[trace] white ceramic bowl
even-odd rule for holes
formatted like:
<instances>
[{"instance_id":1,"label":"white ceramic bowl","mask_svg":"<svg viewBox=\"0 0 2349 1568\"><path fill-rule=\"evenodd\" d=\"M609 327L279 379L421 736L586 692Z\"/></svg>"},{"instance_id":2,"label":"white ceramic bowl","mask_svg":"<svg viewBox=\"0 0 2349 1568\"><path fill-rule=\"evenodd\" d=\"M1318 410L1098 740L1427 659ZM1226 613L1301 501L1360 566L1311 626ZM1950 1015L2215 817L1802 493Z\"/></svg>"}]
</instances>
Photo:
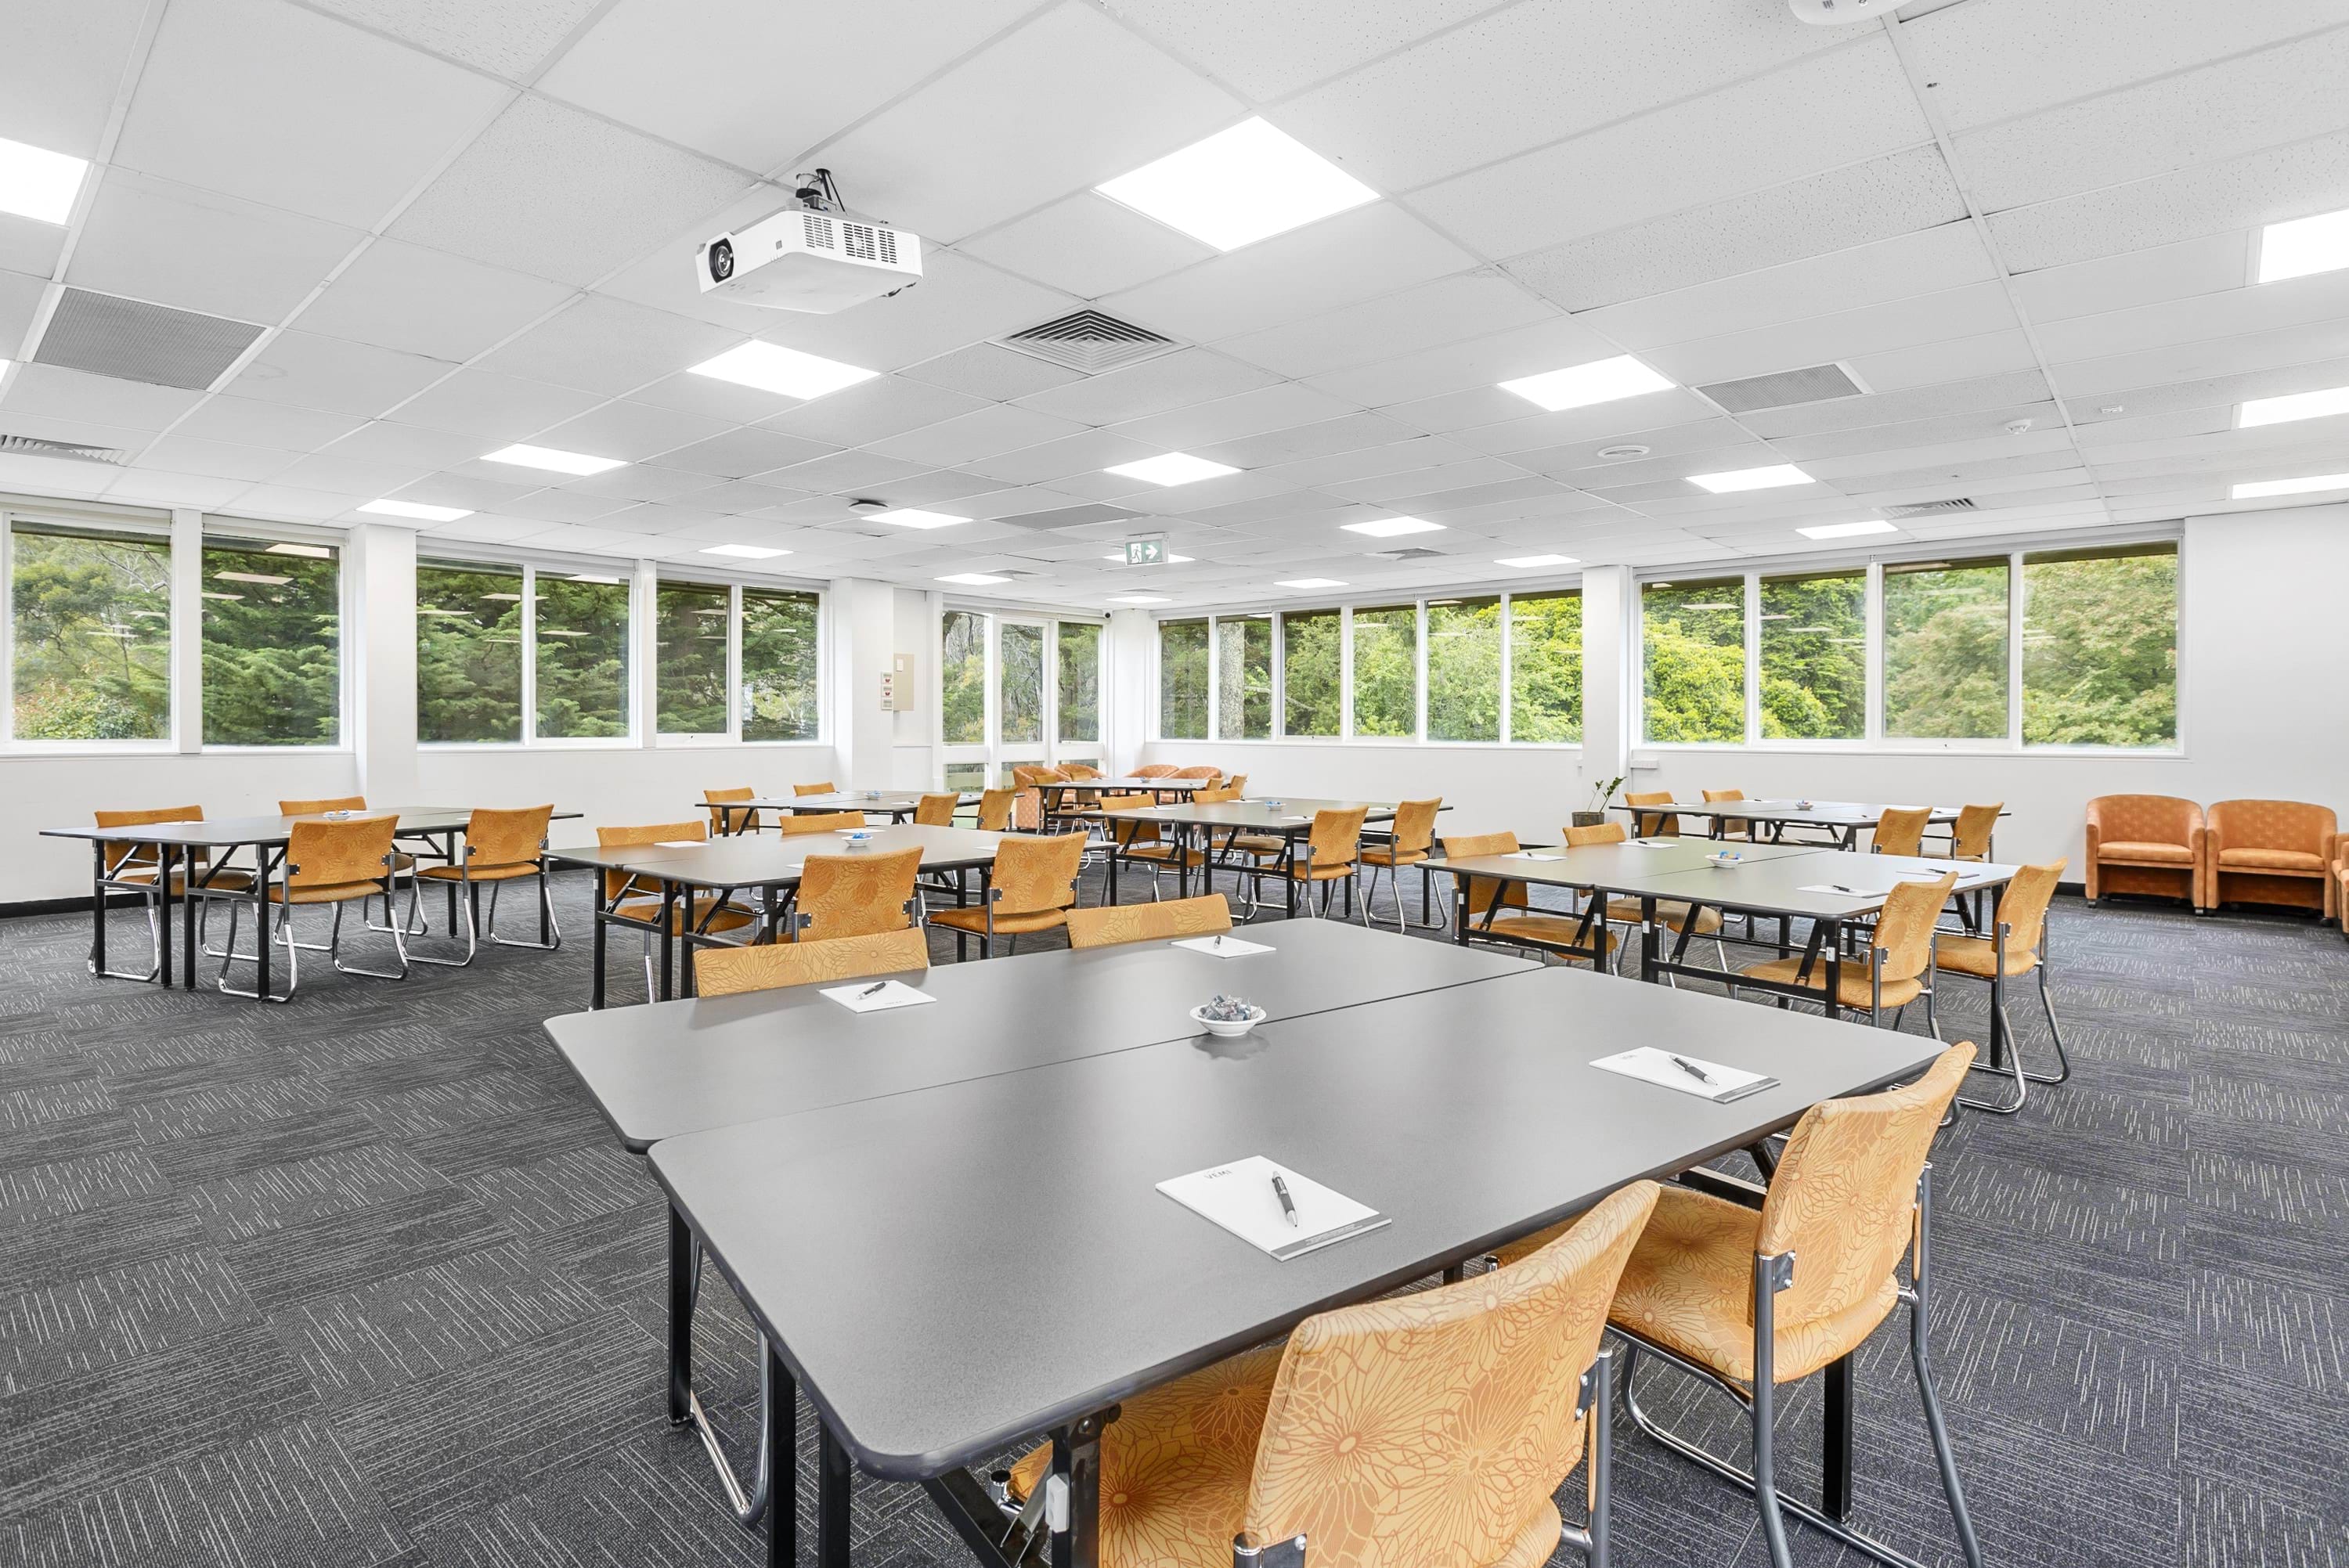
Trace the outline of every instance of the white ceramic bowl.
<instances>
[{"instance_id":1,"label":"white ceramic bowl","mask_svg":"<svg viewBox=\"0 0 2349 1568\"><path fill-rule=\"evenodd\" d=\"M1236 1037L1246 1034L1268 1016L1261 1006L1250 1005L1248 1017L1244 1020L1221 1020L1206 1017L1204 1006L1192 1008L1189 1016L1208 1033L1217 1037Z\"/></svg>"},{"instance_id":2,"label":"white ceramic bowl","mask_svg":"<svg viewBox=\"0 0 2349 1568\"><path fill-rule=\"evenodd\" d=\"M861 846L871 842L876 836L873 830L865 829L857 830L834 830L851 846Z\"/></svg>"},{"instance_id":3,"label":"white ceramic bowl","mask_svg":"<svg viewBox=\"0 0 2349 1568\"><path fill-rule=\"evenodd\" d=\"M1727 851L1719 851L1707 856L1708 863L1714 869L1724 870L1734 869L1742 864L1743 855Z\"/></svg>"}]
</instances>

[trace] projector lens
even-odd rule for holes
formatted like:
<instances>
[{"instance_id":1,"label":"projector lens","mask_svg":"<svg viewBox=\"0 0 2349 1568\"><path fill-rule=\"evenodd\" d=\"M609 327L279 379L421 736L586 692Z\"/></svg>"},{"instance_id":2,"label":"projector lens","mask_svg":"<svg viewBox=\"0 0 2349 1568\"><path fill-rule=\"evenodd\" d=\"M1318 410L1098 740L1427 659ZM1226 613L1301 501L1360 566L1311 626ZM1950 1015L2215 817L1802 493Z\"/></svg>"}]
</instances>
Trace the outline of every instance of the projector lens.
<instances>
[{"instance_id":1,"label":"projector lens","mask_svg":"<svg viewBox=\"0 0 2349 1568\"><path fill-rule=\"evenodd\" d=\"M722 283L730 278L734 270L734 253L730 240L720 239L709 245L708 255L708 266L713 281Z\"/></svg>"}]
</instances>

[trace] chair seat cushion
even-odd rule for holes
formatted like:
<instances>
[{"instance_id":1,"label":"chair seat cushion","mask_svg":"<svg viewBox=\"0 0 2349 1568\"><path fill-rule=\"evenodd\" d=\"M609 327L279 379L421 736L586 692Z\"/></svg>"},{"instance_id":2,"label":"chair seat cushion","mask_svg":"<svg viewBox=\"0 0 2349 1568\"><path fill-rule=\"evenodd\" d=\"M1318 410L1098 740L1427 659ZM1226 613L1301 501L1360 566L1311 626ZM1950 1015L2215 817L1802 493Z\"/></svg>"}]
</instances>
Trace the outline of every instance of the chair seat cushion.
<instances>
[{"instance_id":1,"label":"chair seat cushion","mask_svg":"<svg viewBox=\"0 0 2349 1568\"><path fill-rule=\"evenodd\" d=\"M362 881L346 883L295 885L290 891L281 882L272 882L266 897L270 903L300 905L342 903L382 894L385 889L380 882Z\"/></svg>"},{"instance_id":2,"label":"chair seat cushion","mask_svg":"<svg viewBox=\"0 0 2349 1568\"><path fill-rule=\"evenodd\" d=\"M1360 858L1366 864L1387 866L1406 866L1420 863L1429 858L1429 851L1423 850L1400 850L1387 845L1370 845L1361 849Z\"/></svg>"},{"instance_id":3,"label":"chair seat cushion","mask_svg":"<svg viewBox=\"0 0 2349 1568\"><path fill-rule=\"evenodd\" d=\"M1798 977L1804 961L1798 956L1774 960L1744 968L1741 973L1751 978L1785 984L1799 984L1823 993L1826 987L1827 964L1825 953L1814 959L1808 976ZM1842 1007L1866 1009L1871 1006L1870 977L1866 961L1847 958L1843 965L1837 1002ZM1880 999L1885 1007L1899 1007L1916 998L1923 989L1920 979L1885 980Z\"/></svg>"},{"instance_id":4,"label":"chair seat cushion","mask_svg":"<svg viewBox=\"0 0 2349 1568\"><path fill-rule=\"evenodd\" d=\"M1935 960L1939 968L1987 980L1992 978L1996 971L1996 953L1994 944L1988 938L1943 935L1935 937ZM2010 948L2005 956L2004 975L2012 977L2029 974L2038 964L2037 954L2030 948Z\"/></svg>"},{"instance_id":5,"label":"chair seat cushion","mask_svg":"<svg viewBox=\"0 0 2349 1568\"><path fill-rule=\"evenodd\" d=\"M1195 849L1182 849L1178 856L1177 846L1164 843L1146 843L1119 850L1118 853L1124 859L1170 864L1181 863L1195 867L1203 862L1204 856Z\"/></svg>"},{"instance_id":6,"label":"chair seat cushion","mask_svg":"<svg viewBox=\"0 0 2349 1568\"><path fill-rule=\"evenodd\" d=\"M2191 849L2187 845L2151 841L2106 841L2098 845L2097 858L2100 861L2116 862L2191 865L2194 858Z\"/></svg>"},{"instance_id":7,"label":"chair seat cushion","mask_svg":"<svg viewBox=\"0 0 2349 1568\"><path fill-rule=\"evenodd\" d=\"M1278 855L1284 852L1287 843L1285 838L1266 835L1242 834L1234 837L1226 847L1235 851L1258 855Z\"/></svg>"},{"instance_id":8,"label":"chair seat cushion","mask_svg":"<svg viewBox=\"0 0 2349 1568\"><path fill-rule=\"evenodd\" d=\"M1606 917L1610 921L1629 924L1642 923L1640 900L1618 896L1609 902ZM1657 916L1660 923L1675 932L1686 930L1691 905L1661 902L1657 905ZM1713 936L1722 931L1722 917L1716 909L1699 905L1695 911L1694 934Z\"/></svg>"},{"instance_id":9,"label":"chair seat cushion","mask_svg":"<svg viewBox=\"0 0 2349 1568\"><path fill-rule=\"evenodd\" d=\"M671 929L677 933L689 930L713 933L737 930L754 923L755 913L730 904L721 905L708 897L694 900L689 913L682 903L672 909ZM646 899L622 903L614 913L625 918L649 923L658 923L661 905L658 900Z\"/></svg>"},{"instance_id":10,"label":"chair seat cushion","mask_svg":"<svg viewBox=\"0 0 2349 1568\"><path fill-rule=\"evenodd\" d=\"M1066 925L1065 910L1054 909L1016 913L996 913L992 930L997 935L1020 934ZM984 935L988 928L986 905L934 910L929 916L929 923Z\"/></svg>"},{"instance_id":11,"label":"chair seat cushion","mask_svg":"<svg viewBox=\"0 0 2349 1568\"><path fill-rule=\"evenodd\" d=\"M1319 865L1300 861L1288 868L1288 875L1296 881L1315 882L1338 880L1351 876L1357 869L1352 862L1325 865Z\"/></svg>"},{"instance_id":12,"label":"chair seat cushion","mask_svg":"<svg viewBox=\"0 0 2349 1568\"><path fill-rule=\"evenodd\" d=\"M519 863L503 866L475 866L471 869L470 880L475 882L489 882L529 877L538 874L539 867L533 863ZM465 872L460 867L442 864L423 867L417 874L426 880L452 882L467 880Z\"/></svg>"},{"instance_id":13,"label":"chair seat cushion","mask_svg":"<svg viewBox=\"0 0 2349 1568\"><path fill-rule=\"evenodd\" d=\"M1760 1231L1760 1211L1683 1188L1667 1185L1621 1276L1609 1315L1610 1322L1739 1382L1751 1383L1754 1373L1752 1301L1754 1250ZM1822 1367L1861 1344L1888 1314L1897 1299L1895 1279L1889 1273L1880 1286L1850 1309L1806 1324L1779 1324L1774 1344L1775 1382L1787 1382Z\"/></svg>"},{"instance_id":14,"label":"chair seat cushion","mask_svg":"<svg viewBox=\"0 0 2349 1568\"><path fill-rule=\"evenodd\" d=\"M1583 945L1602 941L1606 950L1611 952L1618 943L1615 935L1601 923L1593 921L1588 935L1581 935L1581 917L1535 913L1516 914L1505 913L1496 916L1489 929L1479 919L1469 925L1471 938L1485 937L1537 941L1557 945Z\"/></svg>"},{"instance_id":15,"label":"chair seat cushion","mask_svg":"<svg viewBox=\"0 0 2349 1568\"><path fill-rule=\"evenodd\" d=\"M2221 850L2218 858L2220 867L2313 875L2321 874L2325 868L2320 855L2311 852L2282 850L2245 848Z\"/></svg>"},{"instance_id":16,"label":"chair seat cushion","mask_svg":"<svg viewBox=\"0 0 2349 1568\"><path fill-rule=\"evenodd\" d=\"M198 889L220 892L250 891L253 885L253 873L243 870L224 869L214 872L207 879L199 877ZM156 882L156 871L151 868L112 872L110 880L119 882L151 886ZM185 872L175 869L170 881L173 894L183 894L188 887Z\"/></svg>"}]
</instances>

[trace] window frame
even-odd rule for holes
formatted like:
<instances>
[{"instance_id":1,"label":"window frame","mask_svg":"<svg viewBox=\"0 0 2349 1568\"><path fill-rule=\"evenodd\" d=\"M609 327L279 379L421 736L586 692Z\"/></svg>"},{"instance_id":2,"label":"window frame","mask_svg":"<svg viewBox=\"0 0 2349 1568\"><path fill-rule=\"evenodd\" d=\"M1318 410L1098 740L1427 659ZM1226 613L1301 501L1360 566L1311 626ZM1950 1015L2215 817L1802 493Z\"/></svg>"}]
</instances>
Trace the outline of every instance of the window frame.
<instances>
[{"instance_id":1,"label":"window frame","mask_svg":"<svg viewBox=\"0 0 2349 1568\"><path fill-rule=\"evenodd\" d=\"M26 757L170 755L181 753L184 692L180 678L191 633L182 624L181 562L176 531L168 521L125 514L12 505L0 505L0 590L6 597L0 608L0 755ZM161 542L165 550L168 623L165 680L165 734L160 738L46 739L19 738L16 732L16 631L15 614L16 535L19 525ZM198 741L201 747L201 690L198 686ZM196 651L201 654L201 627L196 628ZM194 570L201 573L201 552Z\"/></svg>"},{"instance_id":2,"label":"window frame","mask_svg":"<svg viewBox=\"0 0 2349 1568\"><path fill-rule=\"evenodd\" d=\"M707 590L722 589L727 593L726 725L725 730L664 733L658 728L658 683L657 661L650 680L650 703L632 703L650 711L632 717L632 730L639 737L648 735L653 749L673 749L735 746L755 748L825 746L831 744L831 715L829 700L831 609L829 594L816 585L786 580L750 580L697 568L688 571L655 573L648 594L639 583L631 588L632 645L640 627L657 659L657 595L663 586ZM818 695L817 734L815 739L743 739L742 600L745 588L812 595L816 604L816 687Z\"/></svg>"},{"instance_id":3,"label":"window frame","mask_svg":"<svg viewBox=\"0 0 2349 1568\"><path fill-rule=\"evenodd\" d=\"M196 570L201 583L203 552L212 547L214 540L270 544L279 543L320 546L331 550L336 573L336 741L326 744L274 746L212 743L203 738L202 608L198 604L195 645L198 687L193 713L198 751L228 755L333 755L354 751L353 718L358 670L349 633L354 622L353 581L347 567L349 550L348 535L326 531L307 531L279 524L250 523L233 517L205 513L202 521ZM174 659L178 656L175 625Z\"/></svg>"},{"instance_id":4,"label":"window frame","mask_svg":"<svg viewBox=\"0 0 2349 1568\"><path fill-rule=\"evenodd\" d=\"M929 660L935 671L929 682L934 717L931 725L932 785L942 789L947 768L978 765L999 787L1008 787L1010 766L1077 760L1097 767L1109 753L1111 624L1107 616L1087 612L941 598L932 617ZM950 614L969 614L981 620L983 739L950 742L945 738L945 618ZM1040 628L1039 741L1007 741L1002 736L1002 635L1007 622ZM1095 627L1094 686L1097 737L1092 740L1061 738L1061 629L1063 624ZM1152 708L1154 722L1156 701L1154 666Z\"/></svg>"}]
</instances>

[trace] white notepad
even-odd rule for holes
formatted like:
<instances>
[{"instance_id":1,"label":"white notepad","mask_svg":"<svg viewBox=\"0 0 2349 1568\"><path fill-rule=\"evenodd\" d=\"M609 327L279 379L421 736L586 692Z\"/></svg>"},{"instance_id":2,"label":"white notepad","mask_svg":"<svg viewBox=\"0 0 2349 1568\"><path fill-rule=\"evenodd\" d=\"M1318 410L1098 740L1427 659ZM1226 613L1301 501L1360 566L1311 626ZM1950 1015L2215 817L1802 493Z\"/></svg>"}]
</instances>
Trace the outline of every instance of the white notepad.
<instances>
[{"instance_id":1,"label":"white notepad","mask_svg":"<svg viewBox=\"0 0 2349 1568\"><path fill-rule=\"evenodd\" d=\"M698 848L706 847L706 841L664 841L656 842L656 847L682 848Z\"/></svg>"},{"instance_id":2,"label":"white notepad","mask_svg":"<svg viewBox=\"0 0 2349 1568\"><path fill-rule=\"evenodd\" d=\"M1225 934L1173 941L1170 945L1206 954L1218 958L1235 958L1249 954L1276 951L1273 947Z\"/></svg>"},{"instance_id":3,"label":"white notepad","mask_svg":"<svg viewBox=\"0 0 2349 1568\"><path fill-rule=\"evenodd\" d=\"M853 1012L862 1014L935 1003L936 996L899 981L891 980L885 982L867 982L823 989L822 995Z\"/></svg>"},{"instance_id":4,"label":"white notepad","mask_svg":"<svg viewBox=\"0 0 2349 1568\"><path fill-rule=\"evenodd\" d=\"M1634 839L1631 842L1640 847L1656 848L1677 847L1679 840L1668 837Z\"/></svg>"},{"instance_id":5,"label":"white notepad","mask_svg":"<svg viewBox=\"0 0 2349 1568\"><path fill-rule=\"evenodd\" d=\"M1389 1217L1259 1155L1158 1182L1156 1190L1282 1262L1390 1223ZM1290 1226L1271 1181L1276 1174L1284 1179L1299 1222Z\"/></svg>"},{"instance_id":6,"label":"white notepad","mask_svg":"<svg viewBox=\"0 0 2349 1568\"><path fill-rule=\"evenodd\" d=\"M1798 887L1796 891L1833 897L1856 898L1867 899L1885 896L1880 892L1857 887L1837 884L1806 884Z\"/></svg>"},{"instance_id":7,"label":"white notepad","mask_svg":"<svg viewBox=\"0 0 2349 1568\"><path fill-rule=\"evenodd\" d=\"M1655 1047L1642 1047L1592 1061L1593 1067L1724 1105L1779 1085L1776 1078L1682 1054L1678 1057L1713 1080L1710 1086L1675 1063L1674 1054Z\"/></svg>"}]
</instances>

